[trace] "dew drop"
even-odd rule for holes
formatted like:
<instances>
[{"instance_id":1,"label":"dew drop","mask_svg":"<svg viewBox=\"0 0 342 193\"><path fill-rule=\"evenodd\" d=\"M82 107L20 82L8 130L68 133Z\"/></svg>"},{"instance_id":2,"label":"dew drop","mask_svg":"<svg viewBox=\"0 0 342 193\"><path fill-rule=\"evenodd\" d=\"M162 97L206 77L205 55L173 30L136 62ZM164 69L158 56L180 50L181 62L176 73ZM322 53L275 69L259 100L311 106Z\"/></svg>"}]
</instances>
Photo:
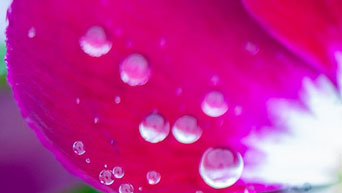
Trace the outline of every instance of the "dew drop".
<instances>
[{"instance_id":1,"label":"dew drop","mask_svg":"<svg viewBox=\"0 0 342 193\"><path fill-rule=\"evenodd\" d=\"M104 168L107 168L108 167L107 164L104 164Z\"/></svg>"},{"instance_id":2,"label":"dew drop","mask_svg":"<svg viewBox=\"0 0 342 193\"><path fill-rule=\"evenodd\" d=\"M228 108L228 106L226 102L222 93L217 91L212 91L207 94L204 99L201 106L202 107L202 111L207 115L211 117L217 117L221 116L227 112Z\"/></svg>"},{"instance_id":3,"label":"dew drop","mask_svg":"<svg viewBox=\"0 0 342 193\"><path fill-rule=\"evenodd\" d=\"M119 193L133 193L134 192L134 188L133 185L129 184L121 184L119 188Z\"/></svg>"},{"instance_id":4,"label":"dew drop","mask_svg":"<svg viewBox=\"0 0 342 193\"><path fill-rule=\"evenodd\" d=\"M34 27L31 27L28 32L27 36L30 38L34 38L36 35L36 31Z\"/></svg>"},{"instance_id":5,"label":"dew drop","mask_svg":"<svg viewBox=\"0 0 342 193\"><path fill-rule=\"evenodd\" d=\"M102 170L99 174L99 178L100 182L101 183L105 185L109 185L113 184L114 181L112 171L110 170L104 169L106 170Z\"/></svg>"},{"instance_id":6,"label":"dew drop","mask_svg":"<svg viewBox=\"0 0 342 193\"><path fill-rule=\"evenodd\" d=\"M112 43L108 40L105 32L103 28L99 26L94 26L90 28L89 28L82 38L80 38L80 45L83 51L87 54L93 57L99 57L108 53L112 47Z\"/></svg>"},{"instance_id":7,"label":"dew drop","mask_svg":"<svg viewBox=\"0 0 342 193\"><path fill-rule=\"evenodd\" d=\"M139 54L132 54L130 55L124 59L120 66L120 75L123 82L126 83L131 86L138 86L143 85L147 83L150 77L151 71L148 62L145 57Z\"/></svg>"},{"instance_id":8,"label":"dew drop","mask_svg":"<svg viewBox=\"0 0 342 193\"><path fill-rule=\"evenodd\" d=\"M186 144L190 144L195 142L200 138L202 134L202 130L199 126L196 118L192 116L188 115L185 115L177 119L173 126L172 131L173 134L176 139L180 142Z\"/></svg>"},{"instance_id":9,"label":"dew drop","mask_svg":"<svg viewBox=\"0 0 342 193\"><path fill-rule=\"evenodd\" d=\"M232 151L226 148L208 148L202 156L200 163L199 170L201 176L206 183L210 186L217 189L224 188L231 186L238 181L241 176L244 167L243 160L240 153Z\"/></svg>"},{"instance_id":10,"label":"dew drop","mask_svg":"<svg viewBox=\"0 0 342 193\"><path fill-rule=\"evenodd\" d=\"M76 100L76 104L80 104L80 98L76 98L75 102Z\"/></svg>"},{"instance_id":11,"label":"dew drop","mask_svg":"<svg viewBox=\"0 0 342 193\"><path fill-rule=\"evenodd\" d=\"M124 171L122 167L117 166L113 168L113 173L115 178L120 179L124 177Z\"/></svg>"},{"instance_id":12,"label":"dew drop","mask_svg":"<svg viewBox=\"0 0 342 193\"><path fill-rule=\"evenodd\" d=\"M161 115L158 113L152 113L145 117L142 121L139 126L139 130L142 137L147 141L153 143L157 143L163 141L168 135L170 131L170 125L168 121Z\"/></svg>"},{"instance_id":13,"label":"dew drop","mask_svg":"<svg viewBox=\"0 0 342 193\"><path fill-rule=\"evenodd\" d=\"M95 117L93 121L95 125L96 124L99 122L99 118L97 117Z\"/></svg>"},{"instance_id":14,"label":"dew drop","mask_svg":"<svg viewBox=\"0 0 342 193\"><path fill-rule=\"evenodd\" d=\"M86 158L85 161L88 165L91 161L90 158Z\"/></svg>"},{"instance_id":15,"label":"dew drop","mask_svg":"<svg viewBox=\"0 0 342 193\"><path fill-rule=\"evenodd\" d=\"M84 148L84 145L82 141L75 141L73 145L73 149L74 153L78 155L82 155L86 152Z\"/></svg>"},{"instance_id":16,"label":"dew drop","mask_svg":"<svg viewBox=\"0 0 342 193\"><path fill-rule=\"evenodd\" d=\"M120 96L116 96L114 100L115 103L118 104L121 102L121 97Z\"/></svg>"},{"instance_id":17,"label":"dew drop","mask_svg":"<svg viewBox=\"0 0 342 193\"><path fill-rule=\"evenodd\" d=\"M137 189L140 191L144 190L143 189L141 186Z\"/></svg>"},{"instance_id":18,"label":"dew drop","mask_svg":"<svg viewBox=\"0 0 342 193\"><path fill-rule=\"evenodd\" d=\"M154 185L159 183L161 179L161 176L159 172L153 171L149 171L148 173L147 171L146 177L147 181L150 185Z\"/></svg>"},{"instance_id":19,"label":"dew drop","mask_svg":"<svg viewBox=\"0 0 342 193\"><path fill-rule=\"evenodd\" d=\"M247 50L251 55L255 55L259 53L260 50L258 46L255 44L251 42L247 42L245 45L246 52Z\"/></svg>"}]
</instances>

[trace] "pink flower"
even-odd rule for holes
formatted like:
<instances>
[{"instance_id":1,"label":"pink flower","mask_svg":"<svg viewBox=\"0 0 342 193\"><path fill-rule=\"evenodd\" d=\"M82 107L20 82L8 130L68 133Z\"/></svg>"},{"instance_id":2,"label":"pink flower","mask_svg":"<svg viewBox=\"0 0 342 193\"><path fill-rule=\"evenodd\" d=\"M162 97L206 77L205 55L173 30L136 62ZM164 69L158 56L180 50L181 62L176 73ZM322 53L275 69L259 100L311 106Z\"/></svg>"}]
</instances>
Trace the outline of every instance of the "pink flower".
<instances>
[{"instance_id":1,"label":"pink flower","mask_svg":"<svg viewBox=\"0 0 342 193\"><path fill-rule=\"evenodd\" d=\"M277 189L288 183L295 184L305 181L316 184L333 182L337 175L325 175L326 166L336 162L325 162L320 171L308 172L302 164L308 162L313 163L309 170L317 166L308 154L303 158L302 152L313 152L307 145L325 143L315 139L300 145L310 127L299 123L325 123L326 119L312 118L311 114L324 116L330 108L320 112L314 99L339 99L335 97L338 80L337 50L330 56L331 50L337 48L340 29L336 23L330 25L337 35L329 39L329 33L319 33L315 20L324 24L331 20L319 20L320 16L329 12L329 8L321 13L296 4L283 5L276 2L275 16L267 14L273 9L265 10L271 1L244 1L246 7L267 27L266 31L252 19L239 0L226 1L136 0L91 0L87 1L23 0L14 0L8 15L9 23L7 34L9 80L22 113L27 122L35 131L42 142L68 170L99 189L106 192L169 192L190 192L258 192ZM335 117L328 123L334 123L329 133L336 133ZM327 160L336 159L336 151L329 152ZM320 178L305 179L312 174L323 174ZM330 147L338 149L341 143L332 143ZM280 43L272 38L267 31L280 39ZM294 19L284 16L294 13ZM327 96L318 94L324 89ZM306 26L302 23L313 20ZM318 81L323 88L316 87ZM302 31L297 34L298 25ZM320 149L314 149L320 152L328 152ZM314 133L322 131L320 127Z\"/></svg>"}]
</instances>

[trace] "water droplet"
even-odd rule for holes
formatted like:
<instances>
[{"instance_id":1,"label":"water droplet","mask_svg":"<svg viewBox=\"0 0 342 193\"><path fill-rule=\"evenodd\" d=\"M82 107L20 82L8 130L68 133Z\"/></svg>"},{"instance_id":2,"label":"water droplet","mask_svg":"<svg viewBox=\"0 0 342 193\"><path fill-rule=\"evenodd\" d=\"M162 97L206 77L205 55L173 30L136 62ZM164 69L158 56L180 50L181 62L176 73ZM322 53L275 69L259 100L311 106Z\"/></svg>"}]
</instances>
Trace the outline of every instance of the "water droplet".
<instances>
[{"instance_id":1,"label":"water droplet","mask_svg":"<svg viewBox=\"0 0 342 193\"><path fill-rule=\"evenodd\" d=\"M105 32L103 28L99 26L94 26L90 28L89 28L83 37L80 38L80 45L83 51L89 55L93 57L99 57L108 53L112 47L112 43L108 40Z\"/></svg>"},{"instance_id":2,"label":"water droplet","mask_svg":"<svg viewBox=\"0 0 342 193\"><path fill-rule=\"evenodd\" d=\"M232 151L226 148L209 148L202 156L200 164L199 169L200 174L205 182L210 186L217 189L221 188L225 188L230 186L237 182L241 175L244 167L243 160L240 153Z\"/></svg>"},{"instance_id":3,"label":"water droplet","mask_svg":"<svg viewBox=\"0 0 342 193\"><path fill-rule=\"evenodd\" d=\"M260 50L258 46L251 42L247 42L245 46L246 51L248 51L251 55L255 55L259 53Z\"/></svg>"},{"instance_id":4,"label":"water droplet","mask_svg":"<svg viewBox=\"0 0 342 193\"><path fill-rule=\"evenodd\" d=\"M102 170L99 175L100 184L101 183L105 185L109 185L113 184L114 181L112 171L110 170Z\"/></svg>"},{"instance_id":5,"label":"water droplet","mask_svg":"<svg viewBox=\"0 0 342 193\"><path fill-rule=\"evenodd\" d=\"M235 115L237 115L237 116L242 114L242 107L240 106L236 106L234 110Z\"/></svg>"},{"instance_id":6,"label":"water droplet","mask_svg":"<svg viewBox=\"0 0 342 193\"><path fill-rule=\"evenodd\" d=\"M107 164L104 164L104 168L107 168L108 167Z\"/></svg>"},{"instance_id":7,"label":"water droplet","mask_svg":"<svg viewBox=\"0 0 342 193\"><path fill-rule=\"evenodd\" d=\"M80 104L80 98L76 98L75 102L76 100L76 104Z\"/></svg>"},{"instance_id":8,"label":"water droplet","mask_svg":"<svg viewBox=\"0 0 342 193\"><path fill-rule=\"evenodd\" d=\"M167 44L166 38L162 38L159 40L159 44L161 48L165 48Z\"/></svg>"},{"instance_id":9,"label":"water droplet","mask_svg":"<svg viewBox=\"0 0 342 193\"><path fill-rule=\"evenodd\" d=\"M218 85L220 81L220 79L218 75L213 75L210 80L213 85Z\"/></svg>"},{"instance_id":10,"label":"water droplet","mask_svg":"<svg viewBox=\"0 0 342 193\"><path fill-rule=\"evenodd\" d=\"M121 184L119 188L119 193L133 193L134 191L134 187L130 184Z\"/></svg>"},{"instance_id":11,"label":"water droplet","mask_svg":"<svg viewBox=\"0 0 342 193\"><path fill-rule=\"evenodd\" d=\"M114 100L115 103L118 104L121 102L121 97L120 96L116 96Z\"/></svg>"},{"instance_id":12,"label":"water droplet","mask_svg":"<svg viewBox=\"0 0 342 193\"><path fill-rule=\"evenodd\" d=\"M168 135L170 131L170 125L168 121L161 115L157 113L152 113L145 117L143 121L140 123L139 128L140 133L143 138L147 141L153 143L157 143L163 141Z\"/></svg>"},{"instance_id":13,"label":"water droplet","mask_svg":"<svg viewBox=\"0 0 342 193\"><path fill-rule=\"evenodd\" d=\"M99 118L97 117L95 117L93 121L94 121L94 124L97 124L99 122Z\"/></svg>"},{"instance_id":14,"label":"water droplet","mask_svg":"<svg viewBox=\"0 0 342 193\"><path fill-rule=\"evenodd\" d=\"M120 66L120 75L123 82L126 83L131 86L138 86L143 85L147 83L150 77L151 72L149 66L148 62L145 57L139 54L132 54L130 55L124 59Z\"/></svg>"},{"instance_id":15,"label":"water droplet","mask_svg":"<svg viewBox=\"0 0 342 193\"><path fill-rule=\"evenodd\" d=\"M197 190L196 193L203 193L203 191L199 190Z\"/></svg>"},{"instance_id":16,"label":"water droplet","mask_svg":"<svg viewBox=\"0 0 342 193\"><path fill-rule=\"evenodd\" d=\"M150 185L154 185L159 183L161 179L161 176L159 172L154 171L150 171L146 174L146 178L148 182Z\"/></svg>"},{"instance_id":17,"label":"water droplet","mask_svg":"<svg viewBox=\"0 0 342 193\"><path fill-rule=\"evenodd\" d=\"M28 34L27 34L29 38L34 38L36 35L36 31L34 27L31 27L28 32Z\"/></svg>"},{"instance_id":18,"label":"water droplet","mask_svg":"<svg viewBox=\"0 0 342 193\"><path fill-rule=\"evenodd\" d=\"M176 96L178 96L182 95L183 91L184 90L180 87L178 88L177 88L175 92Z\"/></svg>"},{"instance_id":19,"label":"water droplet","mask_svg":"<svg viewBox=\"0 0 342 193\"><path fill-rule=\"evenodd\" d=\"M227 112L228 108L228 106L226 102L222 93L217 91L212 91L207 94L204 99L201 106L202 107L202 111L207 115L211 117L217 117L221 116Z\"/></svg>"},{"instance_id":20,"label":"water droplet","mask_svg":"<svg viewBox=\"0 0 342 193\"><path fill-rule=\"evenodd\" d=\"M73 149L74 153L78 155L82 155L86 152L84 148L84 145L82 141L75 141L73 145Z\"/></svg>"},{"instance_id":21,"label":"water droplet","mask_svg":"<svg viewBox=\"0 0 342 193\"><path fill-rule=\"evenodd\" d=\"M113 168L113 173L115 178L120 179L124 177L124 171L122 167L117 166Z\"/></svg>"},{"instance_id":22,"label":"water droplet","mask_svg":"<svg viewBox=\"0 0 342 193\"><path fill-rule=\"evenodd\" d=\"M140 191L144 190L143 189L141 186L137 189Z\"/></svg>"},{"instance_id":23,"label":"water droplet","mask_svg":"<svg viewBox=\"0 0 342 193\"><path fill-rule=\"evenodd\" d=\"M85 162L89 164L91 162L90 158L86 158L85 161Z\"/></svg>"},{"instance_id":24,"label":"water droplet","mask_svg":"<svg viewBox=\"0 0 342 193\"><path fill-rule=\"evenodd\" d=\"M186 144L194 143L196 141L200 138L202 134L202 130L199 126L196 118L192 116L186 115L183 116L177 119L173 126L172 131L173 134L176 139L180 142Z\"/></svg>"}]
</instances>

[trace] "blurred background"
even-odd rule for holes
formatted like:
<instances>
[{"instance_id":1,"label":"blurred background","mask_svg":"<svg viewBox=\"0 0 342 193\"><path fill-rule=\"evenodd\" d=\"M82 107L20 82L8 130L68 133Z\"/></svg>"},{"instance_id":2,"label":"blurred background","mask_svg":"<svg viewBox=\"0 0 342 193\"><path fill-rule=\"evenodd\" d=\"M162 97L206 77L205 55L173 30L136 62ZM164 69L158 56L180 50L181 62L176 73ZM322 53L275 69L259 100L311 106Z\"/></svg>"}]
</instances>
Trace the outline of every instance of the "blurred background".
<instances>
[{"instance_id":1,"label":"blurred background","mask_svg":"<svg viewBox=\"0 0 342 193\"><path fill-rule=\"evenodd\" d=\"M95 191L85 185L77 178L68 173L56 160L54 156L43 147L35 136L34 132L28 128L22 119L18 109L12 96L12 93L6 82L6 74L7 72L4 61L4 57L6 52L5 41L5 31L7 23L6 18L6 11L10 4L11 0L0 0L0 192L3 193L95 193Z\"/></svg>"}]
</instances>

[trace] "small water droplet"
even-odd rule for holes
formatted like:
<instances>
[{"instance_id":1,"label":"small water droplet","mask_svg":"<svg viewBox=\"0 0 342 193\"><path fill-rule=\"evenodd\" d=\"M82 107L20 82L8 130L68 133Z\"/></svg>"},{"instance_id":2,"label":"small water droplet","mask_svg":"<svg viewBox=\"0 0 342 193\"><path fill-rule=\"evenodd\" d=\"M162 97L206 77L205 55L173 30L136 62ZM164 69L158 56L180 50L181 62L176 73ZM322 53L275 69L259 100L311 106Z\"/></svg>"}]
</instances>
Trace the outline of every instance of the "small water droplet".
<instances>
[{"instance_id":1,"label":"small water droplet","mask_svg":"<svg viewBox=\"0 0 342 193\"><path fill-rule=\"evenodd\" d=\"M232 151L226 148L209 148L202 156L200 164L199 169L200 174L204 181L210 186L217 189L224 188L231 186L237 182L241 176L244 167L243 160L239 152Z\"/></svg>"},{"instance_id":2,"label":"small water droplet","mask_svg":"<svg viewBox=\"0 0 342 193\"><path fill-rule=\"evenodd\" d=\"M202 107L202 111L207 115L211 117L217 117L221 116L227 112L228 108L228 106L226 102L222 93L217 91L212 91L207 94L204 99L201 106Z\"/></svg>"},{"instance_id":3,"label":"small water droplet","mask_svg":"<svg viewBox=\"0 0 342 193\"><path fill-rule=\"evenodd\" d=\"M115 103L118 104L121 102L121 97L120 96L116 96L114 100Z\"/></svg>"},{"instance_id":4,"label":"small water droplet","mask_svg":"<svg viewBox=\"0 0 342 193\"><path fill-rule=\"evenodd\" d=\"M218 75L213 75L210 80L213 86L214 85L218 85L220 81L220 79Z\"/></svg>"},{"instance_id":5,"label":"small water droplet","mask_svg":"<svg viewBox=\"0 0 342 193\"><path fill-rule=\"evenodd\" d=\"M157 113L152 113L145 117L142 121L139 126L139 130L142 137L147 141L153 143L157 143L163 141L168 135L170 131L170 125L168 121L161 115Z\"/></svg>"},{"instance_id":6,"label":"small water droplet","mask_svg":"<svg viewBox=\"0 0 342 193\"><path fill-rule=\"evenodd\" d=\"M91 162L90 158L86 158L85 161L85 162L89 164Z\"/></svg>"},{"instance_id":7,"label":"small water droplet","mask_svg":"<svg viewBox=\"0 0 342 193\"><path fill-rule=\"evenodd\" d=\"M203 193L203 191L199 190L197 190L196 193Z\"/></svg>"},{"instance_id":8,"label":"small water droplet","mask_svg":"<svg viewBox=\"0 0 342 193\"><path fill-rule=\"evenodd\" d=\"M84 145L82 141L75 141L73 145L73 149L74 153L78 155L82 155L86 152L84 148Z\"/></svg>"},{"instance_id":9,"label":"small water droplet","mask_svg":"<svg viewBox=\"0 0 342 193\"><path fill-rule=\"evenodd\" d=\"M176 96L178 96L182 95L183 91L184 90L180 87L178 88L177 88L175 92L176 94Z\"/></svg>"},{"instance_id":10,"label":"small water droplet","mask_svg":"<svg viewBox=\"0 0 342 193\"><path fill-rule=\"evenodd\" d=\"M161 179L161 176L159 172L153 171L149 171L148 173L147 171L146 178L147 180L150 185L154 185L159 183Z\"/></svg>"},{"instance_id":11,"label":"small water droplet","mask_svg":"<svg viewBox=\"0 0 342 193\"><path fill-rule=\"evenodd\" d=\"M80 104L80 98L76 98L75 102L76 100L76 104Z\"/></svg>"},{"instance_id":12,"label":"small water droplet","mask_svg":"<svg viewBox=\"0 0 342 193\"><path fill-rule=\"evenodd\" d=\"M104 168L107 168L108 167L107 164L104 164Z\"/></svg>"},{"instance_id":13,"label":"small water droplet","mask_svg":"<svg viewBox=\"0 0 342 193\"><path fill-rule=\"evenodd\" d=\"M134 192L134 188L133 185L129 184L121 184L119 188L119 193L133 193Z\"/></svg>"},{"instance_id":14,"label":"small water droplet","mask_svg":"<svg viewBox=\"0 0 342 193\"><path fill-rule=\"evenodd\" d=\"M246 51L248 51L251 55L255 55L259 53L260 50L258 46L255 44L251 42L247 42L245 46Z\"/></svg>"},{"instance_id":15,"label":"small water droplet","mask_svg":"<svg viewBox=\"0 0 342 193\"><path fill-rule=\"evenodd\" d=\"M234 110L235 115L237 115L237 116L242 114L242 107L240 106L236 106Z\"/></svg>"},{"instance_id":16,"label":"small water droplet","mask_svg":"<svg viewBox=\"0 0 342 193\"><path fill-rule=\"evenodd\" d=\"M140 191L144 190L143 189L141 186L137 189Z\"/></svg>"},{"instance_id":17,"label":"small water droplet","mask_svg":"<svg viewBox=\"0 0 342 193\"><path fill-rule=\"evenodd\" d=\"M27 34L29 38L34 38L36 35L36 31L34 27L31 27L28 32L28 34Z\"/></svg>"},{"instance_id":18,"label":"small water droplet","mask_svg":"<svg viewBox=\"0 0 342 193\"><path fill-rule=\"evenodd\" d=\"M113 173L115 178L120 179L124 177L124 171L122 167L117 166L113 168Z\"/></svg>"},{"instance_id":19,"label":"small water droplet","mask_svg":"<svg viewBox=\"0 0 342 193\"><path fill-rule=\"evenodd\" d=\"M105 185L109 185L113 184L114 181L112 171L110 170L103 170L99 173L99 177L100 183L101 183Z\"/></svg>"},{"instance_id":20,"label":"small water droplet","mask_svg":"<svg viewBox=\"0 0 342 193\"><path fill-rule=\"evenodd\" d=\"M167 44L166 38L160 38L159 43L159 44L161 48L165 48Z\"/></svg>"},{"instance_id":21,"label":"small water droplet","mask_svg":"<svg viewBox=\"0 0 342 193\"><path fill-rule=\"evenodd\" d=\"M80 38L80 45L83 51L89 55L93 57L99 57L108 53L112 47L112 43L108 40L104 29L102 27L98 26L94 26L90 28L89 28L83 37Z\"/></svg>"},{"instance_id":22,"label":"small water droplet","mask_svg":"<svg viewBox=\"0 0 342 193\"><path fill-rule=\"evenodd\" d=\"M194 143L195 142L200 138L202 134L202 130L199 126L196 118L192 116L188 115L184 115L176 120L173 126L172 131L173 134L176 139L180 142L186 144Z\"/></svg>"},{"instance_id":23,"label":"small water droplet","mask_svg":"<svg viewBox=\"0 0 342 193\"><path fill-rule=\"evenodd\" d=\"M97 117L95 117L94 120L94 124L97 124L99 122L99 118Z\"/></svg>"},{"instance_id":24,"label":"small water droplet","mask_svg":"<svg viewBox=\"0 0 342 193\"><path fill-rule=\"evenodd\" d=\"M120 75L123 82L126 83L131 86L138 86L143 85L147 83L150 77L151 72L150 69L148 62L145 57L139 54L132 54L130 55L124 59L120 66Z\"/></svg>"}]
</instances>

